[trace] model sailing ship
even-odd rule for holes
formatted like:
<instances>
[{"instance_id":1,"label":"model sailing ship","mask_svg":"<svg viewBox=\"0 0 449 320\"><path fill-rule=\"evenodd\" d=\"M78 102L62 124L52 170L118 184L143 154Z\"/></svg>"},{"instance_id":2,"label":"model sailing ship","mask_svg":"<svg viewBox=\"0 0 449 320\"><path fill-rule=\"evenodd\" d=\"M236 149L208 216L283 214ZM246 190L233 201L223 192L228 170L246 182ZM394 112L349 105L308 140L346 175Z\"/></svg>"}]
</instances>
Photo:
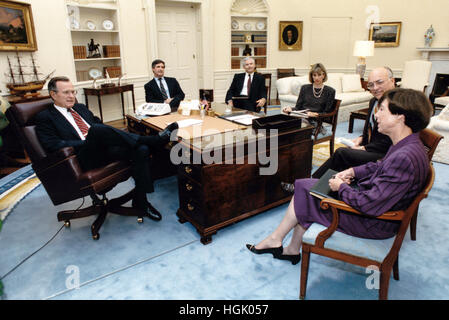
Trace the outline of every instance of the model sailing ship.
<instances>
[{"instance_id":1,"label":"model sailing ship","mask_svg":"<svg viewBox=\"0 0 449 320\"><path fill-rule=\"evenodd\" d=\"M31 58L32 66L24 66L19 55L16 51L17 66L13 67L11 61L9 57L7 57L9 68L9 74L6 75L10 77L10 82L5 85L10 91L11 95L24 96L38 96L39 92L38 91L42 89L46 82L52 75L54 71L52 72L43 79L40 80L39 77L42 73L39 73L32 53ZM28 72L23 71L29 68L32 68L32 71Z\"/></svg>"}]
</instances>

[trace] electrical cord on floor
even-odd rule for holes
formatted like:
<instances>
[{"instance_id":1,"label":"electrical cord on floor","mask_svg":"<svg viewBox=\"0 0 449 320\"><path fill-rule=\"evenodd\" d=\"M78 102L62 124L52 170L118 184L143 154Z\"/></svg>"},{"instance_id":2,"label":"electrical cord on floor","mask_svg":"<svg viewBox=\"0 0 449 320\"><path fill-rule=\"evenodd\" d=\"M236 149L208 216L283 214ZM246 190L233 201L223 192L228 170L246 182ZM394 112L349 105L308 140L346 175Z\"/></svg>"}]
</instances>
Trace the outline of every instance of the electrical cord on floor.
<instances>
[{"instance_id":1,"label":"electrical cord on floor","mask_svg":"<svg viewBox=\"0 0 449 320\"><path fill-rule=\"evenodd\" d=\"M2 280L12 273L14 271L29 259L48 245L61 231L65 226L65 224L63 224L53 237L49 240L41 247L34 252L26 258L23 260L17 265L3 276L1 278L0 276L0 280ZM75 213L84 205L85 199L84 197L82 203L75 211Z\"/></svg>"}]
</instances>

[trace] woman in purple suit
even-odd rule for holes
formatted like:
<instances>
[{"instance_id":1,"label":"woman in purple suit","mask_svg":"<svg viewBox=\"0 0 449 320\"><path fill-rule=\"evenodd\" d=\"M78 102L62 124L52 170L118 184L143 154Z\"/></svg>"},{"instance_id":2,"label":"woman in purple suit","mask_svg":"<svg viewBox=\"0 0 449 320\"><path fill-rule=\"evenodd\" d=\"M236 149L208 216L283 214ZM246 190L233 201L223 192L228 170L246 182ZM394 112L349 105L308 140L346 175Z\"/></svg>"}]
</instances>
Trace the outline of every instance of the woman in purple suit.
<instances>
[{"instance_id":1,"label":"woman in purple suit","mask_svg":"<svg viewBox=\"0 0 449 320\"><path fill-rule=\"evenodd\" d=\"M393 143L389 150L383 159L376 162L372 162L340 172L334 178L329 180L329 186L333 191L337 191L340 199L355 209L372 216L378 216L388 211L405 209L422 189L426 180L429 169L429 162L427 153L419 137L419 131L423 129L428 125L432 112L432 108L426 96L421 92L410 89L394 89L385 93L379 102L380 108L375 115L380 132L390 137ZM256 254L271 253L274 258L291 261L294 265L300 261L300 249L303 235L310 225L316 222L327 227L331 225L332 215L330 210L324 210L320 208L320 199L309 194L310 188L316 183L317 179L300 179L295 181L295 193L284 217L280 224L273 233L256 245L247 245L248 249ZM398 223L352 215L340 215L339 231L354 236L373 239L386 239L395 235L399 227ZM293 228L293 235L290 243L283 249L282 242L285 237ZM354 178L357 182L358 189L353 188L348 185Z\"/></svg>"}]
</instances>

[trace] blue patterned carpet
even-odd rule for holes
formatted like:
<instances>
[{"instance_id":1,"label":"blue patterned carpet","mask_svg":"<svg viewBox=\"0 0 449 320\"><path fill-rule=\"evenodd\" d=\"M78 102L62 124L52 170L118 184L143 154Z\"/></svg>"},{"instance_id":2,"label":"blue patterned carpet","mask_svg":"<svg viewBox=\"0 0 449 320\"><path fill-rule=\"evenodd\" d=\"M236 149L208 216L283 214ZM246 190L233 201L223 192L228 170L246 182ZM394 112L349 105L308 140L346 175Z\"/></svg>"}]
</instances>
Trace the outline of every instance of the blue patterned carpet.
<instances>
[{"instance_id":1,"label":"blue patterned carpet","mask_svg":"<svg viewBox=\"0 0 449 320\"><path fill-rule=\"evenodd\" d=\"M245 248L245 243L256 243L269 234L279 224L288 205L283 205L221 230L213 238L213 242L206 246L200 244L198 232L188 223L180 225L175 214L178 207L177 181L175 177L156 181L155 192L148 198L164 214L161 223L146 219L143 224L137 224L136 219L110 215L101 230L101 238L98 242L91 239L90 226L95 217L73 221L70 229L63 229L50 243L2 280L5 286L6 299L148 299L152 300L239 299L293 300L298 298L299 288L300 265L293 266L287 261L273 260L270 255L255 256ZM449 299L449 218L446 201L448 188L449 166L436 163L436 181L428 199L424 200L420 206L416 241L411 241L407 233L400 255L400 281L390 280L389 299ZM57 211L80 206L81 201L74 201L57 207L53 206L43 187L39 186L21 201L8 216L0 233L0 275L3 276L50 239L63 225L56 220ZM378 291L367 287L371 273L361 268L312 255L308 280L307 299L351 299L366 300L377 299ZM347 122L339 125L337 136L349 137L361 134L361 121L356 121L353 135L347 135ZM133 182L127 181L115 188L110 196L118 195L131 187ZM7 182L5 178L0 181L0 185Z\"/></svg>"}]
</instances>

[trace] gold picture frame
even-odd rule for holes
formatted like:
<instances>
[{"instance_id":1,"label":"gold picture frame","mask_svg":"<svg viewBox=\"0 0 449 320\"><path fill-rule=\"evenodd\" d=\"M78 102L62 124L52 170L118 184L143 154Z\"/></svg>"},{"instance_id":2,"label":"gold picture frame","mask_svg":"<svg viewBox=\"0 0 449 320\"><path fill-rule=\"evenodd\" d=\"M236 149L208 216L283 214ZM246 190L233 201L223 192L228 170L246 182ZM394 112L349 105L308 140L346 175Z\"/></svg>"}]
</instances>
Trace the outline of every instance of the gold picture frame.
<instances>
[{"instance_id":1,"label":"gold picture frame","mask_svg":"<svg viewBox=\"0 0 449 320\"><path fill-rule=\"evenodd\" d=\"M0 15L2 19L0 22L0 51L37 51L37 45L31 6L31 4L14 1L0 0Z\"/></svg>"},{"instance_id":2,"label":"gold picture frame","mask_svg":"<svg viewBox=\"0 0 449 320\"><path fill-rule=\"evenodd\" d=\"M302 50L302 43L303 25L303 21L279 21L279 50L286 51L297 51Z\"/></svg>"},{"instance_id":3,"label":"gold picture frame","mask_svg":"<svg viewBox=\"0 0 449 320\"><path fill-rule=\"evenodd\" d=\"M384 22L382 23L371 23L369 33L369 40L374 41L375 47L398 47L400 42L401 22Z\"/></svg>"}]
</instances>

